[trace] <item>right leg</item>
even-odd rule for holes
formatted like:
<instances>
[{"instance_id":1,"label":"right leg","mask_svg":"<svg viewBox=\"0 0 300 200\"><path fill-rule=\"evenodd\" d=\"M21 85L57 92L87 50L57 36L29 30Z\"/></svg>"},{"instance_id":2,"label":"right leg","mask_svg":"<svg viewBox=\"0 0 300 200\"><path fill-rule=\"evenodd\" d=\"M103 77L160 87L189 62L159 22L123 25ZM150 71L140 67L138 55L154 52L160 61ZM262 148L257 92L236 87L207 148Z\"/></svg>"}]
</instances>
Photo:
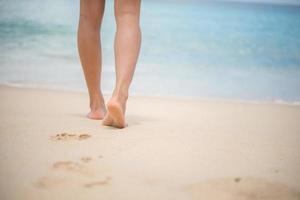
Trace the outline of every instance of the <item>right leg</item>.
<instances>
[{"instance_id":1,"label":"right leg","mask_svg":"<svg viewBox=\"0 0 300 200\"><path fill-rule=\"evenodd\" d=\"M105 4L105 0L80 0L80 16L78 30L78 46L79 54L85 77L86 82L88 89L90 101L90 107L91 111L87 116L92 119L102 119L106 112L104 100L101 91L101 51L100 34L101 24L103 16Z\"/></svg>"}]
</instances>

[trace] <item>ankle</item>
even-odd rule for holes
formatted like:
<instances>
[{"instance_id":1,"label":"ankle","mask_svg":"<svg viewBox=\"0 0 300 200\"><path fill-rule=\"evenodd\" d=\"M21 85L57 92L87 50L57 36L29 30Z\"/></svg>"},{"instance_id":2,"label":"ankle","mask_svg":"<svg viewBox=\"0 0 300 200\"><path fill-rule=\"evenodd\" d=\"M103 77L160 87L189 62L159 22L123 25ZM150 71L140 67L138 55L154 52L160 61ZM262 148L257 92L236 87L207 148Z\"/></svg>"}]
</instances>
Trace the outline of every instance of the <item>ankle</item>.
<instances>
[{"instance_id":1,"label":"ankle","mask_svg":"<svg viewBox=\"0 0 300 200\"><path fill-rule=\"evenodd\" d=\"M112 97L122 102L126 102L128 98L128 90L116 89L115 89L113 93Z\"/></svg>"},{"instance_id":2,"label":"ankle","mask_svg":"<svg viewBox=\"0 0 300 200\"><path fill-rule=\"evenodd\" d=\"M102 94L100 93L101 94L94 95L90 97L90 108L93 112L95 110L103 109L104 105L104 100Z\"/></svg>"}]
</instances>

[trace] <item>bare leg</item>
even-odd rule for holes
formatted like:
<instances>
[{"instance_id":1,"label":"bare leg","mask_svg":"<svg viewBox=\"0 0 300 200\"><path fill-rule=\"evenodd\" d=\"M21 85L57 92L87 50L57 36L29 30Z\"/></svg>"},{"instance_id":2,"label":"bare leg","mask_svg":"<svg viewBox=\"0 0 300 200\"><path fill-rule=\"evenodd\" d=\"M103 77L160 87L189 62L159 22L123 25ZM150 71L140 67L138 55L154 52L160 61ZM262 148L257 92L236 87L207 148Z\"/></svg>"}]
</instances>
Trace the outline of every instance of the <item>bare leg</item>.
<instances>
[{"instance_id":1,"label":"bare leg","mask_svg":"<svg viewBox=\"0 0 300 200\"><path fill-rule=\"evenodd\" d=\"M78 47L80 58L84 73L86 82L88 89L90 101L90 111L87 116L92 119L102 119L106 112L104 100L101 91L100 81L101 77L101 53L100 32L101 24L104 11L105 4L105 0L80 0L80 15L78 31Z\"/></svg>"},{"instance_id":2,"label":"bare leg","mask_svg":"<svg viewBox=\"0 0 300 200\"><path fill-rule=\"evenodd\" d=\"M107 115L103 121L103 125L114 126L118 128L125 128L125 116L126 104L128 97L128 93L129 87L131 83L139 53L140 49L141 39L141 33L139 24L140 10L141 0L115 0L115 15L117 26L117 30L115 40L115 53L116 75L116 85L112 96L107 105L108 111Z\"/></svg>"}]
</instances>

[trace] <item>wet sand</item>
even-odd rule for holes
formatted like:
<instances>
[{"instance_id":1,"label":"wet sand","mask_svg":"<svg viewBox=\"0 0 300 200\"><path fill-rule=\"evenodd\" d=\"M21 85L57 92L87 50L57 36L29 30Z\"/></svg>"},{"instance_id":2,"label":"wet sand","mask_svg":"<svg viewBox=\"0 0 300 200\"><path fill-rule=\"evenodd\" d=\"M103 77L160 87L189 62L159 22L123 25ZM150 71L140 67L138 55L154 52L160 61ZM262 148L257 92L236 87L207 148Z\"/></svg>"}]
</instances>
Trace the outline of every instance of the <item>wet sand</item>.
<instances>
[{"instance_id":1,"label":"wet sand","mask_svg":"<svg viewBox=\"0 0 300 200\"><path fill-rule=\"evenodd\" d=\"M29 199L64 199L147 200L180 200L189 199L248 200L253 199L274 200L300 200L300 106L269 103L245 103L148 97L129 97L127 117L128 128L118 129L102 126L100 121L87 119L85 115L88 110L88 95L83 93L17 88L0 86L0 161L0 200Z\"/></svg>"}]
</instances>

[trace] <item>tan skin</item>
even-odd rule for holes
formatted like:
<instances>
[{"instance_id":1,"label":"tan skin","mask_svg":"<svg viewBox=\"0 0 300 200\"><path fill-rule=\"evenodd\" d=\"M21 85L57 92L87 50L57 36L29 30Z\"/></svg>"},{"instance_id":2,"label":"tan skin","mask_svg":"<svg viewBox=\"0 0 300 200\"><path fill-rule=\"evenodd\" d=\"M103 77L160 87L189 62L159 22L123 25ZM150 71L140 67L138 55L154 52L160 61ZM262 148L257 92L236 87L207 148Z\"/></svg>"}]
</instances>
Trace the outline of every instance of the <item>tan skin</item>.
<instances>
[{"instance_id":1,"label":"tan skin","mask_svg":"<svg viewBox=\"0 0 300 200\"><path fill-rule=\"evenodd\" d=\"M127 102L129 89L133 76L140 49L141 41L141 34L139 22L141 0L115 0L114 5L115 16L117 27L114 46L116 75L116 84L112 96L107 104L107 111L101 90L101 48L100 33L105 4L105 0L80 0L80 17L78 31L78 46L80 58L84 73L90 99L90 111L87 116L91 119L103 119L102 125L113 126L119 128L123 128L126 126L125 119L126 101Z\"/></svg>"}]
</instances>

